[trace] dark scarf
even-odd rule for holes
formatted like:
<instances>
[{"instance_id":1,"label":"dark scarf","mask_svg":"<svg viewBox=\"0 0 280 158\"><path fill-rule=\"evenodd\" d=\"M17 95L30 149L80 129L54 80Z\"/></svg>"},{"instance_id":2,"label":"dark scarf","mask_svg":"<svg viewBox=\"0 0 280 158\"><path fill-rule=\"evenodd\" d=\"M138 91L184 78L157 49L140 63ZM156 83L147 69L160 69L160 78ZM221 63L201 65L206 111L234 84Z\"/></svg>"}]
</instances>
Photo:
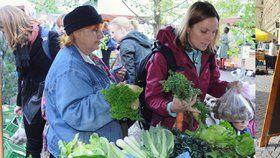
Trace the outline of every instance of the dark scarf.
<instances>
[{"instance_id":1,"label":"dark scarf","mask_svg":"<svg viewBox=\"0 0 280 158\"><path fill-rule=\"evenodd\" d=\"M12 53L14 53L16 61L16 65L17 71L21 74L25 74L30 64L30 62L29 49L27 45L25 45L22 47L18 44L17 43L16 50Z\"/></svg>"},{"instance_id":2,"label":"dark scarf","mask_svg":"<svg viewBox=\"0 0 280 158\"><path fill-rule=\"evenodd\" d=\"M36 39L39 33L39 27L37 23L34 23L32 27L32 35L31 33L32 39L31 37L30 45L25 45L21 47L20 44L17 44L16 49L13 53L14 53L16 60L16 64L17 72L18 70L20 76L25 75L27 74L30 63L30 58L29 53L31 50L32 46Z\"/></svg>"}]
</instances>

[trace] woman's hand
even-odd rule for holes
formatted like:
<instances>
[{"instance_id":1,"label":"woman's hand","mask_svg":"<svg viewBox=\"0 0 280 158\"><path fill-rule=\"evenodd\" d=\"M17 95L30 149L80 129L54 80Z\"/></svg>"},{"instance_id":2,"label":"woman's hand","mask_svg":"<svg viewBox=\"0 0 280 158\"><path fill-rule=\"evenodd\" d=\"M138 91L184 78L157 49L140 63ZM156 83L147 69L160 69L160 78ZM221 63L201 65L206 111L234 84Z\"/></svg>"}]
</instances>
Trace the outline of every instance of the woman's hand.
<instances>
[{"instance_id":1,"label":"woman's hand","mask_svg":"<svg viewBox=\"0 0 280 158\"><path fill-rule=\"evenodd\" d=\"M196 103L196 101L197 97L195 96L196 97L191 98L189 102L183 101L182 101L179 99L175 97L173 99L172 103L171 112L174 112L175 113L188 111L192 112L196 112L201 113L196 109L191 107Z\"/></svg>"},{"instance_id":2,"label":"woman's hand","mask_svg":"<svg viewBox=\"0 0 280 158\"><path fill-rule=\"evenodd\" d=\"M14 114L17 116L23 115L22 114L22 107L18 106L16 106L14 110Z\"/></svg>"},{"instance_id":3,"label":"woman's hand","mask_svg":"<svg viewBox=\"0 0 280 158\"><path fill-rule=\"evenodd\" d=\"M242 82L238 81L233 81L228 83L228 87L229 89L233 87L235 87L237 91L237 93L241 93L242 88L243 86Z\"/></svg>"},{"instance_id":4,"label":"woman's hand","mask_svg":"<svg viewBox=\"0 0 280 158\"><path fill-rule=\"evenodd\" d=\"M116 75L118 79L120 82L124 81L126 72L126 70L124 66L120 68L116 73Z\"/></svg>"}]
</instances>

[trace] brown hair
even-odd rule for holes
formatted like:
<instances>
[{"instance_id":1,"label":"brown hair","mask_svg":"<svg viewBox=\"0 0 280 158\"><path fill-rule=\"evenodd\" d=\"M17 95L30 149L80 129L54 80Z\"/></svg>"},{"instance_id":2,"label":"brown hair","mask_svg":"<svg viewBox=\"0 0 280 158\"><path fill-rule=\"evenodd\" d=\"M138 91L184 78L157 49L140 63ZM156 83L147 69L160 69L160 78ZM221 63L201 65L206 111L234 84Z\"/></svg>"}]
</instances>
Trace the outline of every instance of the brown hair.
<instances>
[{"instance_id":1,"label":"brown hair","mask_svg":"<svg viewBox=\"0 0 280 158\"><path fill-rule=\"evenodd\" d=\"M197 1L199 2L196 2L191 6L187 12L185 19L181 26L178 30L176 34L175 41L176 46L180 48L185 49L187 45L188 39L188 35L187 30L188 28L192 28L195 24L200 22L208 18L215 17L219 22L219 16L216 10L213 5L208 2L203 2ZM216 41L217 43L218 35L220 33L217 32L213 41L214 42L211 42L206 51L214 52Z\"/></svg>"},{"instance_id":2,"label":"brown hair","mask_svg":"<svg viewBox=\"0 0 280 158\"><path fill-rule=\"evenodd\" d=\"M10 47L14 50L16 49L16 44L24 45L28 44L29 40L29 36L31 35L32 31L32 19L25 14L22 10L18 8L13 6L8 5L0 8L0 24L2 28L3 26L3 31Z\"/></svg>"}]
</instances>

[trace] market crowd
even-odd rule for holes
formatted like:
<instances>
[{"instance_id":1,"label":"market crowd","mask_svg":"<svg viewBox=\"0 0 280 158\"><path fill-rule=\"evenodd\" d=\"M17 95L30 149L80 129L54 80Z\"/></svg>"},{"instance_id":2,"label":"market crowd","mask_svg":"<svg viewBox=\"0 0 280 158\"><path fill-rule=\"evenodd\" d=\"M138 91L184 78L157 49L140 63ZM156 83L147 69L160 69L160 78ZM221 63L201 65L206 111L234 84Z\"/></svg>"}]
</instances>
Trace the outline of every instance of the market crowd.
<instances>
[{"instance_id":1,"label":"market crowd","mask_svg":"<svg viewBox=\"0 0 280 158\"><path fill-rule=\"evenodd\" d=\"M195 130L198 126L197 120L187 121L192 118L188 112L201 112L192 107L198 101L203 102L207 94L217 98L219 118L229 121L234 129L241 134L245 132L254 133L250 125L254 117L254 105L243 93L244 85L239 81L228 82L220 80L220 72L219 67L224 66L224 61L227 56L222 54L228 49L227 34L230 28L225 28L221 39L222 43L218 51L215 44L219 39L219 32L220 18L214 6L207 2L194 2L186 12L184 19L179 26L167 26L160 29L154 40L150 39L143 33L139 31L137 21L122 17L117 17L106 23L94 7L87 5L77 7L71 11L58 17L53 29L49 29L37 20L25 14L24 10L11 6L4 6L0 8L0 29L4 36L16 59L16 69L18 76L18 87L17 104L14 111L15 115L23 115L23 122L27 138L26 149L26 158L30 155L34 158L39 158L42 151L50 153L50 157L60 157L59 140L70 142L78 132L80 141L88 143L91 134L95 133L113 142L124 137L119 121L111 117L109 104L101 91L113 84L123 83L135 85L141 61L146 60L146 83L143 94L150 117L149 125L154 126L159 124L169 129L173 128L180 114L185 114L182 118L182 130L190 129ZM192 96L188 100L184 100L164 91L161 82L169 76L170 70L180 73L193 83L193 87L198 88L201 94ZM172 54L174 67L169 67L169 62L163 53L167 49ZM146 58L151 52L155 44L165 48L155 50L150 58ZM110 60L110 56L113 51L118 53L115 61ZM217 50L222 60L218 66ZM95 54L99 49L102 53L102 57ZM135 123L130 121L129 126Z\"/></svg>"}]
</instances>

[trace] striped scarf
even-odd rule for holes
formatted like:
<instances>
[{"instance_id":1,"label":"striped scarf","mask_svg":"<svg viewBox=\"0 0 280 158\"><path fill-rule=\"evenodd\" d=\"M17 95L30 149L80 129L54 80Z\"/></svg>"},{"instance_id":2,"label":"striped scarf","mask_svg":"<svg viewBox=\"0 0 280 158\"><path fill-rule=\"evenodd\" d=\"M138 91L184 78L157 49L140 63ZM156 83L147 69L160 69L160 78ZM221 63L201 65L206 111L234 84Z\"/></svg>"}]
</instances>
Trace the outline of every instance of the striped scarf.
<instances>
[{"instance_id":1,"label":"striped scarf","mask_svg":"<svg viewBox=\"0 0 280 158\"><path fill-rule=\"evenodd\" d=\"M110 70L101 59L96 56L97 55L91 54L90 57L92 60L96 65L97 66L105 71L107 75L111 80L112 81L115 83L117 83L117 79L116 78L110 71Z\"/></svg>"}]
</instances>

